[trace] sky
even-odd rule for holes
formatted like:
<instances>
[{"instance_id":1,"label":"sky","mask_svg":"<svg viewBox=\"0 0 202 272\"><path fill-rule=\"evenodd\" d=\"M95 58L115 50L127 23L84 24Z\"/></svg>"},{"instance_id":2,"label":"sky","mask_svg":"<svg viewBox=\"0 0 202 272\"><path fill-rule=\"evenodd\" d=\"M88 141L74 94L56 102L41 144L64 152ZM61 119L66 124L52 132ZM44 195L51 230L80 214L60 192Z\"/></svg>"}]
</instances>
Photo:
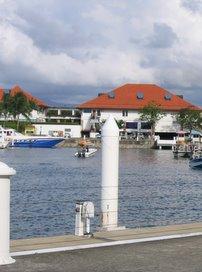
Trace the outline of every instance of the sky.
<instances>
[{"instance_id":1,"label":"sky","mask_svg":"<svg viewBox=\"0 0 202 272\"><path fill-rule=\"evenodd\" d=\"M0 85L4 88L10 88L14 85L18 85L47 102L52 102L62 104L78 104L96 96L98 92L104 92L127 83L150 83L159 85L176 94L183 94L184 98L202 107L202 0L75 0L0 0Z\"/></svg>"}]
</instances>

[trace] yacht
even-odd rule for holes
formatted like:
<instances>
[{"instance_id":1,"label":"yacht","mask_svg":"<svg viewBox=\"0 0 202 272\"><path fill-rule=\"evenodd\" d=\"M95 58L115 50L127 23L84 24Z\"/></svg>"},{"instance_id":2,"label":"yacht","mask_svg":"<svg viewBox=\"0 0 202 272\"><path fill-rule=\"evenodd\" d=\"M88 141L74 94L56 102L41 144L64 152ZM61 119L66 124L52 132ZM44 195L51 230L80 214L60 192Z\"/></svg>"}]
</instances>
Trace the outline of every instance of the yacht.
<instances>
[{"instance_id":1,"label":"yacht","mask_svg":"<svg viewBox=\"0 0 202 272\"><path fill-rule=\"evenodd\" d=\"M38 136L32 135L34 136L24 135L22 134L13 129L0 127L0 136L1 142L0 140L0 145L7 147L16 147L43 148L50 148L54 147L58 144L64 140L64 138L62 137L42 136Z\"/></svg>"}]
</instances>

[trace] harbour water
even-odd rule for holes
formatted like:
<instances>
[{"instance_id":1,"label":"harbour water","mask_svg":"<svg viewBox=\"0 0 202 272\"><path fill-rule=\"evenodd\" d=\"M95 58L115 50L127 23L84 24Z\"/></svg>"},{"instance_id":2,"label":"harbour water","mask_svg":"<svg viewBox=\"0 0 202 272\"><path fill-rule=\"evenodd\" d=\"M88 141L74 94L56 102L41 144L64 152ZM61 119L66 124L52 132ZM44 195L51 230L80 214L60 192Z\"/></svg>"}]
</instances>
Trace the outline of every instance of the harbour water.
<instances>
[{"instance_id":1,"label":"harbour water","mask_svg":"<svg viewBox=\"0 0 202 272\"><path fill-rule=\"evenodd\" d=\"M11 239L31 237L59 235L74 233L75 207L76 200L87 200L95 202L96 216L93 222L93 231L99 228L101 181L101 151L99 150L94 157L84 159L73 157L76 149L70 148L46 149L12 149L0 150L0 160L6 163L17 171L11 182ZM174 159L171 150L127 149L120 149L119 214L119 224L128 227L138 227L164 225L183 223L198 222L202 220L202 171L193 170L189 168L187 159Z\"/></svg>"}]
</instances>

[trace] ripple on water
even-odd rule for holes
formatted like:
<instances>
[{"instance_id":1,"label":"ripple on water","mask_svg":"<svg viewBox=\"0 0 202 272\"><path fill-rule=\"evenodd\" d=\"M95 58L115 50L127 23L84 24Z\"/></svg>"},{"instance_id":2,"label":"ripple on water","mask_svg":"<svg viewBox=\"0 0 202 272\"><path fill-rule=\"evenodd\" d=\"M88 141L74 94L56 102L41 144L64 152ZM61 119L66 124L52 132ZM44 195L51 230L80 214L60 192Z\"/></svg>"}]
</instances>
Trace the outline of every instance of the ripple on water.
<instances>
[{"instance_id":1,"label":"ripple on water","mask_svg":"<svg viewBox=\"0 0 202 272\"><path fill-rule=\"evenodd\" d=\"M86 159L79 159L74 157L75 149L70 148L66 149L61 148L59 149L16 149L0 150L1 160L17 170L17 174L12 178L11 187L11 238L21 238L37 236L47 236L56 235L74 232L75 202L78 200L90 200L95 203L96 213L100 213L101 160L101 153L99 150L94 157ZM128 227L151 226L202 221L202 171L195 171L189 168L187 159L173 159L172 152L165 150L136 150L129 149L120 151L119 223ZM99 217L96 217L93 222L93 228L96 229L99 224Z\"/></svg>"}]
</instances>

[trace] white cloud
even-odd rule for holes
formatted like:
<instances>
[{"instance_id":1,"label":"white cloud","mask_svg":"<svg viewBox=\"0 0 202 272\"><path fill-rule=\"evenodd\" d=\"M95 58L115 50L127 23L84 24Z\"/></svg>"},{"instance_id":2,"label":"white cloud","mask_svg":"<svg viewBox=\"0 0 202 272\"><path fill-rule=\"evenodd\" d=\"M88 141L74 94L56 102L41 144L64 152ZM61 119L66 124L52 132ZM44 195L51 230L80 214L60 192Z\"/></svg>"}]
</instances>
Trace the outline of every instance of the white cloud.
<instances>
[{"instance_id":1,"label":"white cloud","mask_svg":"<svg viewBox=\"0 0 202 272\"><path fill-rule=\"evenodd\" d=\"M84 86L115 86L127 82L146 82L174 86L178 89L200 87L202 83L201 71L202 67L201 61L202 57L202 18L201 13L195 13L200 1L195 1L193 5L188 5L188 1L173 0L169 1L160 0L156 1L150 0L141 1L137 0L117 1L110 2L105 0L100 1L90 0L84 5L82 1L69 1L61 0L41 1L37 0L30 2L23 0L16 1L12 0L0 0L0 61L1 69L0 82L22 81L23 77L28 81L65 86L73 85Z\"/></svg>"}]
</instances>

